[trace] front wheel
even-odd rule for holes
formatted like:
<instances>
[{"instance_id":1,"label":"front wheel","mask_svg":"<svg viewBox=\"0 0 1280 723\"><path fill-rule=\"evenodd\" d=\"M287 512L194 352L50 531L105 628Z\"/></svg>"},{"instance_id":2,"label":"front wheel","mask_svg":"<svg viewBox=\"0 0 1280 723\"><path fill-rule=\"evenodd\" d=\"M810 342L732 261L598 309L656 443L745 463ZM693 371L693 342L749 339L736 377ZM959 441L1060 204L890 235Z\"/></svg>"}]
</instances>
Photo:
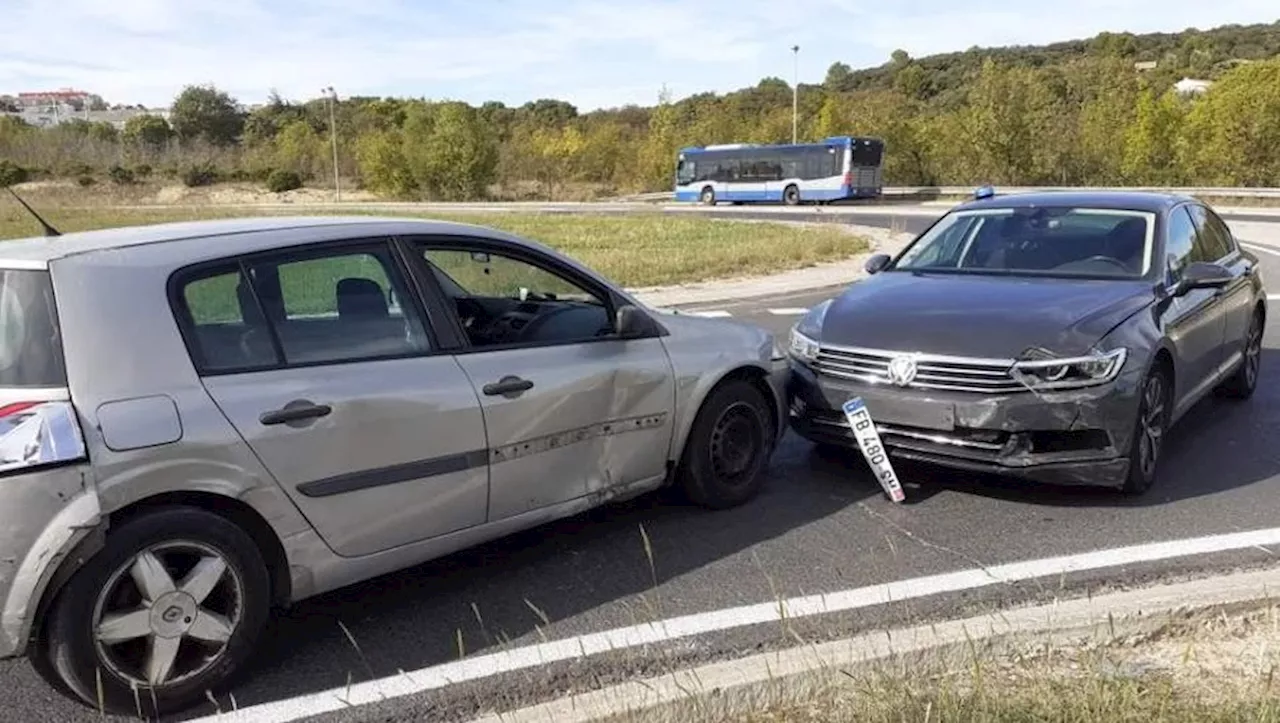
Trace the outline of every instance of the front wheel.
<instances>
[{"instance_id":1,"label":"front wheel","mask_svg":"<svg viewBox=\"0 0 1280 723\"><path fill-rule=\"evenodd\" d=\"M705 187L700 194L700 203L703 205L710 206L715 205L716 199L714 190L710 187Z\"/></svg>"},{"instance_id":2,"label":"front wheel","mask_svg":"<svg viewBox=\"0 0 1280 723\"><path fill-rule=\"evenodd\" d=\"M1150 489L1156 479L1164 440L1171 416L1172 389L1167 372L1161 367L1157 366L1150 371L1141 388L1138 411L1130 449L1128 474L1121 491L1131 495L1141 495Z\"/></svg>"},{"instance_id":3,"label":"front wheel","mask_svg":"<svg viewBox=\"0 0 1280 723\"><path fill-rule=\"evenodd\" d=\"M252 538L236 525L217 514L191 507L166 507L133 518L111 532L102 550L72 576L53 603L46 629L46 643L33 654L49 656L38 668L55 672L60 683L91 706L124 715L164 715L192 706L223 687L250 656L270 614L270 574Z\"/></svg>"},{"instance_id":4,"label":"front wheel","mask_svg":"<svg viewBox=\"0 0 1280 723\"><path fill-rule=\"evenodd\" d=\"M689 435L678 472L678 480L686 496L695 503L713 509L724 509L741 505L757 495L763 482L763 472L773 449L773 424L766 398L756 386L744 380L734 380L723 384L711 392L699 411Z\"/></svg>"}]
</instances>

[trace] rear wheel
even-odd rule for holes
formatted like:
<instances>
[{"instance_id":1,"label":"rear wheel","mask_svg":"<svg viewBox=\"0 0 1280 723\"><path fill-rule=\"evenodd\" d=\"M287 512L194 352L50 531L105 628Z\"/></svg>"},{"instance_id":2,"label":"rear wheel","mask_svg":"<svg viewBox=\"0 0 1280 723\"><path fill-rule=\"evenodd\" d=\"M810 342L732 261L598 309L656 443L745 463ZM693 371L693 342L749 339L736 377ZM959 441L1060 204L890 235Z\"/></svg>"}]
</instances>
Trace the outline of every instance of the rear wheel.
<instances>
[{"instance_id":1,"label":"rear wheel","mask_svg":"<svg viewBox=\"0 0 1280 723\"><path fill-rule=\"evenodd\" d=\"M797 186L793 185L789 185L784 189L783 196L783 200L786 205L793 206L800 204L800 193Z\"/></svg>"},{"instance_id":2,"label":"rear wheel","mask_svg":"<svg viewBox=\"0 0 1280 723\"><path fill-rule=\"evenodd\" d=\"M1247 399L1252 396L1256 388L1260 369L1264 324L1263 316L1260 311L1255 311L1246 335L1242 361L1235 373L1222 384L1221 391L1225 396L1236 399Z\"/></svg>"},{"instance_id":3,"label":"rear wheel","mask_svg":"<svg viewBox=\"0 0 1280 723\"><path fill-rule=\"evenodd\" d=\"M154 716L174 712L206 700L206 692L218 692L250 656L270 613L270 582L267 568L251 537L223 517L196 508L168 507L145 513L112 530L103 549L73 575L53 603L46 629L46 642L36 652L49 658L36 668L55 673L65 687L94 708L100 700L107 711L120 714Z\"/></svg>"},{"instance_id":4,"label":"rear wheel","mask_svg":"<svg viewBox=\"0 0 1280 723\"><path fill-rule=\"evenodd\" d=\"M757 495L763 480L763 472L773 448L773 425L766 398L756 386L745 380L732 380L721 385L712 391L699 411L689 435L678 472L678 480L686 496L697 504L714 509L725 509L743 504Z\"/></svg>"},{"instance_id":5,"label":"rear wheel","mask_svg":"<svg viewBox=\"0 0 1280 723\"><path fill-rule=\"evenodd\" d=\"M1141 495L1151 488L1158 473L1160 457L1171 414L1172 387L1169 375L1163 367L1157 365L1148 374L1142 385L1139 401L1139 407L1130 449L1128 474L1122 489L1126 494Z\"/></svg>"}]
</instances>

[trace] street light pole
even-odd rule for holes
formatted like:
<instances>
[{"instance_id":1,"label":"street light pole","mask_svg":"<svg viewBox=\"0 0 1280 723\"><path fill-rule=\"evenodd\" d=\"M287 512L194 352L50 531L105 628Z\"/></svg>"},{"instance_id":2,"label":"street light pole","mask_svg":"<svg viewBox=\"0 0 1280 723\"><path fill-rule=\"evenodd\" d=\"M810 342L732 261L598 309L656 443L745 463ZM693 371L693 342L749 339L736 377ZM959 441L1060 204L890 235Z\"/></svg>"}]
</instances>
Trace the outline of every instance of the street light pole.
<instances>
[{"instance_id":1,"label":"street light pole","mask_svg":"<svg viewBox=\"0 0 1280 723\"><path fill-rule=\"evenodd\" d=\"M798 141L798 86L799 82L798 75L798 59L799 45L792 46L794 66L793 73L793 137L792 142L794 146Z\"/></svg>"},{"instance_id":2,"label":"street light pole","mask_svg":"<svg viewBox=\"0 0 1280 723\"><path fill-rule=\"evenodd\" d=\"M335 110L336 93L332 86L322 89L327 98L329 113L333 163L333 172L335 188L335 201L340 203L341 199L338 158L338 151L336 131Z\"/></svg>"}]
</instances>

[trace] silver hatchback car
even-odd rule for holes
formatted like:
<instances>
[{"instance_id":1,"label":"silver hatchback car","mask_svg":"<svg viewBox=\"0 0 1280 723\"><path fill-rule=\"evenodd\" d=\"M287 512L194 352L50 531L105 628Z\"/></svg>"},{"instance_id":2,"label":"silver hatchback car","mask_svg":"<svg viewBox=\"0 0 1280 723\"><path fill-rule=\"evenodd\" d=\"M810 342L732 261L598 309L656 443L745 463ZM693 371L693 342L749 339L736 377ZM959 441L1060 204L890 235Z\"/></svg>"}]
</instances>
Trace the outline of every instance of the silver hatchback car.
<instances>
[{"instance_id":1,"label":"silver hatchback car","mask_svg":"<svg viewBox=\"0 0 1280 723\"><path fill-rule=\"evenodd\" d=\"M0 246L0 657L29 656L43 676L63 692L114 711L160 713L184 708L223 686L251 655L272 608L436 558L469 546L671 484L710 509L740 505L756 495L771 454L783 432L786 362L769 332L735 322L669 314L646 308L600 275L542 245L490 229L462 224L367 217L241 219L146 226L10 241Z\"/></svg>"}]
</instances>

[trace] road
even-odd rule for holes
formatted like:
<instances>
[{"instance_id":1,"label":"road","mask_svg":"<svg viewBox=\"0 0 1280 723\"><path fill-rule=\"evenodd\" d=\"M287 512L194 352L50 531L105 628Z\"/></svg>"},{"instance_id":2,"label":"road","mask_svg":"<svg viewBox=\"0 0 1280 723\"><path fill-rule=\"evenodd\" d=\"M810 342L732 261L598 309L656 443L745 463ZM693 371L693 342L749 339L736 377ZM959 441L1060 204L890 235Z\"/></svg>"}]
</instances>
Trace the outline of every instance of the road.
<instances>
[{"instance_id":1,"label":"road","mask_svg":"<svg viewBox=\"0 0 1280 723\"><path fill-rule=\"evenodd\" d=\"M302 603L277 621L249 674L233 692L238 707L279 700L446 662L509 645L524 645L665 618L955 571L1135 544L1274 527L1280 500L1280 453L1274 445L1280 422L1280 322L1272 321L1267 330L1260 388L1252 401L1243 404L1207 399L1173 433L1163 477L1147 497L1131 500L1106 491L1057 489L915 467L902 468L911 504L895 507L852 457L822 457L790 433L778 451L761 498L739 509L710 514L662 494L594 512ZM1120 585L1270 563L1276 553L1261 547L1184 560L1151 563L963 592L781 625L755 625L580 663L559 665L316 718L327 721L445 720L480 709L479 701L524 702L579 685L624 678L680 664L931 618L949 613ZM86 721L100 718L47 688L25 662L0 663L0 721ZM808 293L689 309L749 321L783 335L799 313L831 292ZM1280 252L1260 253L1266 278L1280 280ZM214 712L211 705L192 711L192 716Z\"/></svg>"}]
</instances>

